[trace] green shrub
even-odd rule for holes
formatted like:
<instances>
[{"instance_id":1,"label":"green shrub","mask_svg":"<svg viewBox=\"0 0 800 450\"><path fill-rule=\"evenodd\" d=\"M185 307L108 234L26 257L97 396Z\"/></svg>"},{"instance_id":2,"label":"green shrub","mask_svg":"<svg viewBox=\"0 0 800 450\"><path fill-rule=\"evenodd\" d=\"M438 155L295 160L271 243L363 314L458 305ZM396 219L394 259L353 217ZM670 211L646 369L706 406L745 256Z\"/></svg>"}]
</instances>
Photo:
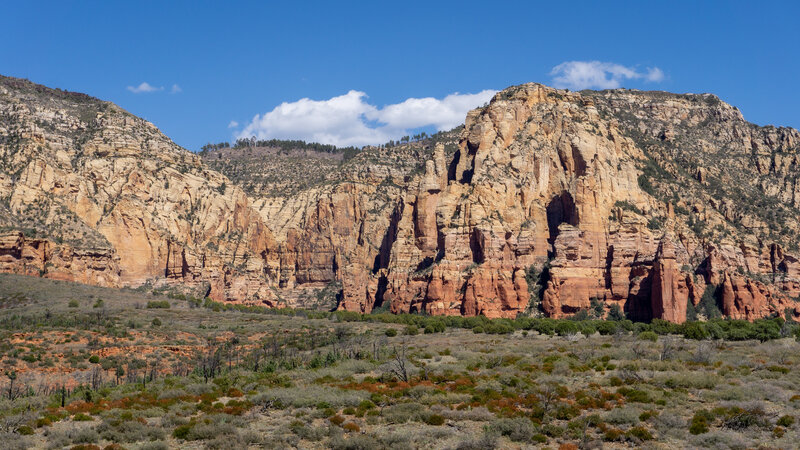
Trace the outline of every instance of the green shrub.
<instances>
[{"instance_id":1,"label":"green shrub","mask_svg":"<svg viewBox=\"0 0 800 450\"><path fill-rule=\"evenodd\" d=\"M660 414L656 411L652 410L648 410L643 412L642 412L639 417L640 421L644 422L650 419L651 418L656 417Z\"/></svg>"},{"instance_id":2,"label":"green shrub","mask_svg":"<svg viewBox=\"0 0 800 450\"><path fill-rule=\"evenodd\" d=\"M637 336L638 340L641 340L655 342L658 340L658 336L655 332L651 331L643 331Z\"/></svg>"},{"instance_id":3,"label":"green shrub","mask_svg":"<svg viewBox=\"0 0 800 450\"><path fill-rule=\"evenodd\" d=\"M414 325L408 325L405 329L405 334L410 336L417 335L419 332L418 327Z\"/></svg>"},{"instance_id":4,"label":"green shrub","mask_svg":"<svg viewBox=\"0 0 800 450\"><path fill-rule=\"evenodd\" d=\"M622 311L619 305L615 303L611 305L609 312L606 319L613 321L622 321L626 319L625 315Z\"/></svg>"},{"instance_id":5,"label":"green shrub","mask_svg":"<svg viewBox=\"0 0 800 450\"><path fill-rule=\"evenodd\" d=\"M553 417L559 420L570 420L580 415L580 411L575 406L564 404L560 404L553 412Z\"/></svg>"},{"instance_id":6,"label":"green shrub","mask_svg":"<svg viewBox=\"0 0 800 450\"><path fill-rule=\"evenodd\" d=\"M555 327L555 333L560 336L564 336L576 334L580 331L579 330L578 325L574 322L570 321L559 321Z\"/></svg>"},{"instance_id":7,"label":"green shrub","mask_svg":"<svg viewBox=\"0 0 800 450\"><path fill-rule=\"evenodd\" d=\"M173 437L179 439L186 440L194 424L187 424L185 425L181 425L175 428L173 432Z\"/></svg>"},{"instance_id":8,"label":"green shrub","mask_svg":"<svg viewBox=\"0 0 800 450\"><path fill-rule=\"evenodd\" d=\"M432 414L426 418L425 423L429 425L437 426L441 426L445 423L445 419L442 415L436 414Z\"/></svg>"},{"instance_id":9,"label":"green shrub","mask_svg":"<svg viewBox=\"0 0 800 450\"><path fill-rule=\"evenodd\" d=\"M398 335L397 330L393 328L388 328L390 329L386 329L385 332L384 332L387 337L393 337Z\"/></svg>"},{"instance_id":10,"label":"green shrub","mask_svg":"<svg viewBox=\"0 0 800 450\"><path fill-rule=\"evenodd\" d=\"M605 321L601 321L596 324L596 331L602 335L613 335L617 330L617 324L615 321L607 320Z\"/></svg>"},{"instance_id":11,"label":"green shrub","mask_svg":"<svg viewBox=\"0 0 800 450\"><path fill-rule=\"evenodd\" d=\"M695 413L690 421L689 428L689 432L694 435L697 435L707 433L709 430L709 423L713 421L715 417L712 413L706 410L701 409Z\"/></svg>"},{"instance_id":12,"label":"green shrub","mask_svg":"<svg viewBox=\"0 0 800 450\"><path fill-rule=\"evenodd\" d=\"M78 301L73 299L74 300L70 300L68 304L68 307L73 308L77 308L79 307L79 303Z\"/></svg>"},{"instance_id":13,"label":"green shrub","mask_svg":"<svg viewBox=\"0 0 800 450\"><path fill-rule=\"evenodd\" d=\"M24 426L21 426L16 429L16 433L24 436L29 435L33 435L34 431L32 427L26 425L22 425Z\"/></svg>"},{"instance_id":14,"label":"green shrub","mask_svg":"<svg viewBox=\"0 0 800 450\"><path fill-rule=\"evenodd\" d=\"M164 300L160 301L148 301L147 305L147 309L168 309L170 308L170 304L167 300Z\"/></svg>"},{"instance_id":15,"label":"green shrub","mask_svg":"<svg viewBox=\"0 0 800 450\"><path fill-rule=\"evenodd\" d=\"M617 428L611 428L606 430L603 437L604 440L609 442L621 440L622 436L624 436L624 432Z\"/></svg>"},{"instance_id":16,"label":"green shrub","mask_svg":"<svg viewBox=\"0 0 800 450\"><path fill-rule=\"evenodd\" d=\"M96 364L100 362L100 359L98 355L93 355L89 357L88 361L93 364Z\"/></svg>"},{"instance_id":17,"label":"green shrub","mask_svg":"<svg viewBox=\"0 0 800 450\"><path fill-rule=\"evenodd\" d=\"M705 324L701 322L685 322L682 327L682 333L684 337L688 339L701 340L706 339L710 337L710 333L706 328Z\"/></svg>"},{"instance_id":18,"label":"green shrub","mask_svg":"<svg viewBox=\"0 0 800 450\"><path fill-rule=\"evenodd\" d=\"M784 427L791 427L795 422L795 417L790 415L785 415L781 417L777 420L777 425Z\"/></svg>"},{"instance_id":19,"label":"green shrub","mask_svg":"<svg viewBox=\"0 0 800 450\"><path fill-rule=\"evenodd\" d=\"M717 299L720 295L719 291L720 291L719 287L714 285L708 285L705 290L696 308L697 312L702 313L708 319L717 319L722 317L722 313L717 305L718 304Z\"/></svg>"},{"instance_id":20,"label":"green shrub","mask_svg":"<svg viewBox=\"0 0 800 450\"><path fill-rule=\"evenodd\" d=\"M627 400L631 402L646 403L652 403L652 399L648 393L644 391L625 387L621 387L617 389L617 393L623 395Z\"/></svg>"},{"instance_id":21,"label":"green shrub","mask_svg":"<svg viewBox=\"0 0 800 450\"><path fill-rule=\"evenodd\" d=\"M646 441L653 440L653 436L648 429L642 426L636 426L631 428L625 433L627 437L632 437L641 441Z\"/></svg>"}]
</instances>

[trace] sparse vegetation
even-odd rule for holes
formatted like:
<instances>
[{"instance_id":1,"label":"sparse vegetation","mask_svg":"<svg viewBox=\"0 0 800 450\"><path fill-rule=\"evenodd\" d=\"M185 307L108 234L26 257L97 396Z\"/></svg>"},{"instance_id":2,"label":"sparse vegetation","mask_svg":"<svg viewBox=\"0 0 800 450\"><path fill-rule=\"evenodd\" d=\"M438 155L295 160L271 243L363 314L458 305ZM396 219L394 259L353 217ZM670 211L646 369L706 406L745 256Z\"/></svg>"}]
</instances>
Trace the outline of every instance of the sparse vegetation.
<instances>
[{"instance_id":1,"label":"sparse vegetation","mask_svg":"<svg viewBox=\"0 0 800 450\"><path fill-rule=\"evenodd\" d=\"M0 383L5 399L0 406L0 417L18 438L30 439L36 446L117 445L136 448L150 445L219 447L257 445L348 447L355 443L368 446L454 447L519 445L561 447L606 442L635 448L653 440L680 447L701 446L733 436L745 446L791 447L798 401L790 400L798 383L796 341L790 337L798 325L775 318L754 323L720 319L677 325L667 322L635 323L624 319L596 321L594 309L582 320L557 320L541 318L497 319L285 310L217 304L207 299L195 308L193 298L174 299L171 308L136 309L135 302L168 300L134 291L104 289L33 278L0 275L0 295L8 288L25 289L26 295L0 313L0 333L4 333L2 367L17 369ZM65 374L58 379L43 377L46 357ZM128 323L146 323L155 319L170 319L170 327L129 327ZM102 312L92 307L92 299L105 298ZM79 308L69 307L71 299L79 299ZM93 353L103 348L103 358Z\"/></svg>"}]
</instances>

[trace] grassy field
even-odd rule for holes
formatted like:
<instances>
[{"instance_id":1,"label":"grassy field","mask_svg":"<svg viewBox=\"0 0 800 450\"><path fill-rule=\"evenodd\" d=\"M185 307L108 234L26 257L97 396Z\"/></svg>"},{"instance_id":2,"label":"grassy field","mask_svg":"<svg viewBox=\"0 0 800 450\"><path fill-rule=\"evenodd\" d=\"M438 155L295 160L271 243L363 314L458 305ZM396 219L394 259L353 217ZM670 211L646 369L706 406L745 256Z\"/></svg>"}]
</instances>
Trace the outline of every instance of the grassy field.
<instances>
[{"instance_id":1,"label":"grassy field","mask_svg":"<svg viewBox=\"0 0 800 450\"><path fill-rule=\"evenodd\" d=\"M688 448L797 448L800 407L800 345L791 334L797 329L779 321L757 324L743 334L730 322L679 327L618 322L610 328L595 321L499 321L372 316L295 311L235 310L211 303L138 291L109 289L12 275L0 275L0 396L0 431L3 448L352 448ZM715 339L718 327L737 340Z\"/></svg>"}]
</instances>

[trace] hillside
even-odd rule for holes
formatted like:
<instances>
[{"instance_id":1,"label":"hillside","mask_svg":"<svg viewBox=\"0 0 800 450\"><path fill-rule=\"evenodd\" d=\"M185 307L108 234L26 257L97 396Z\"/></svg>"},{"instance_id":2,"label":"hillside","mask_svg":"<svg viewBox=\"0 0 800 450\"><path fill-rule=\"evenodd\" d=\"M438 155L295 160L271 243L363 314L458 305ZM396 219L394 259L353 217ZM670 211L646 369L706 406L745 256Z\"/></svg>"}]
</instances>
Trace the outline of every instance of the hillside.
<instances>
[{"instance_id":1,"label":"hillside","mask_svg":"<svg viewBox=\"0 0 800 450\"><path fill-rule=\"evenodd\" d=\"M413 448L471 449L544 448L793 448L797 439L800 377L796 338L800 333L799 324L764 318L754 323L719 319L678 325L657 321L651 324L619 320L451 317L283 310L199 301L171 292L107 288L0 273L0 393L0 435L5 449L52 448L330 448L334 449Z\"/></svg>"},{"instance_id":2,"label":"hillside","mask_svg":"<svg viewBox=\"0 0 800 450\"><path fill-rule=\"evenodd\" d=\"M618 308L636 320L659 318L675 322L723 315L751 320L774 315L800 315L800 267L798 263L798 156L800 137L795 129L753 126L736 109L713 96L625 90L569 92L535 84L515 86L498 93L488 106L470 112L461 128L418 142L343 152L263 146L218 148L196 155L178 147L152 125L109 103L7 77L0 79L0 227L0 270L112 286L180 284L217 300L254 304L332 308L369 312L376 308L443 315L514 317L521 314L561 317L592 309L604 315Z\"/></svg>"},{"instance_id":3,"label":"hillside","mask_svg":"<svg viewBox=\"0 0 800 450\"><path fill-rule=\"evenodd\" d=\"M113 104L82 95L49 89L23 80L0 77L0 203L9 213L0 242L0 268L4 271L30 274L107 286L138 285L166 280L179 280L217 296L234 295L269 296L264 276L268 261L250 257L258 252L265 253L273 241L268 230L251 208L245 193L231 184L224 176L205 167L197 156L177 146L150 123L131 115ZM235 272L237 282L255 278L253 289L230 281Z\"/></svg>"}]
</instances>

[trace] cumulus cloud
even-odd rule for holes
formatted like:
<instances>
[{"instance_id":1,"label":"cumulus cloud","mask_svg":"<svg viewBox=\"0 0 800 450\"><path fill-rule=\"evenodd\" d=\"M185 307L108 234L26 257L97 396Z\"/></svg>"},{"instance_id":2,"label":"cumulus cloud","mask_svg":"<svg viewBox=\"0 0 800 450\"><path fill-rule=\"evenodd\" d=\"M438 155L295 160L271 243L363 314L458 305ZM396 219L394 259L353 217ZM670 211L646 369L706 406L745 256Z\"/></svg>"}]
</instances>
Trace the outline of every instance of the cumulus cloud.
<instances>
[{"instance_id":1,"label":"cumulus cloud","mask_svg":"<svg viewBox=\"0 0 800 450\"><path fill-rule=\"evenodd\" d=\"M171 89L170 92L170 93L175 94L182 92L182 88L177 84L173 84Z\"/></svg>"},{"instance_id":2,"label":"cumulus cloud","mask_svg":"<svg viewBox=\"0 0 800 450\"><path fill-rule=\"evenodd\" d=\"M346 94L325 100L313 100L306 98L293 102L285 102L263 115L256 115L236 137L243 138L254 136L260 139L297 139L341 146L379 144L410 134L409 130L431 126L439 131L450 129L462 123L468 111L489 101L496 91L486 90L476 94L451 94L442 99L430 98L410 98L402 102L380 108L367 102L367 93L351 90Z\"/></svg>"},{"instance_id":3,"label":"cumulus cloud","mask_svg":"<svg viewBox=\"0 0 800 450\"><path fill-rule=\"evenodd\" d=\"M555 66L550 73L553 78L553 86L560 88L566 88L577 90L594 88L601 89L613 89L621 87L624 80L643 80L647 82L661 82L664 78L664 72L658 67L647 68L643 73L634 67L629 67L614 63L595 61L568 61Z\"/></svg>"},{"instance_id":4,"label":"cumulus cloud","mask_svg":"<svg viewBox=\"0 0 800 450\"><path fill-rule=\"evenodd\" d=\"M161 91L165 88L161 87L157 87L153 86L146 82L143 82L137 86L128 86L127 89L131 92L136 94L143 93L149 93Z\"/></svg>"},{"instance_id":5,"label":"cumulus cloud","mask_svg":"<svg viewBox=\"0 0 800 450\"><path fill-rule=\"evenodd\" d=\"M229 129L236 128L240 125L239 124L237 121L233 120L229 122L228 127Z\"/></svg>"}]
</instances>

